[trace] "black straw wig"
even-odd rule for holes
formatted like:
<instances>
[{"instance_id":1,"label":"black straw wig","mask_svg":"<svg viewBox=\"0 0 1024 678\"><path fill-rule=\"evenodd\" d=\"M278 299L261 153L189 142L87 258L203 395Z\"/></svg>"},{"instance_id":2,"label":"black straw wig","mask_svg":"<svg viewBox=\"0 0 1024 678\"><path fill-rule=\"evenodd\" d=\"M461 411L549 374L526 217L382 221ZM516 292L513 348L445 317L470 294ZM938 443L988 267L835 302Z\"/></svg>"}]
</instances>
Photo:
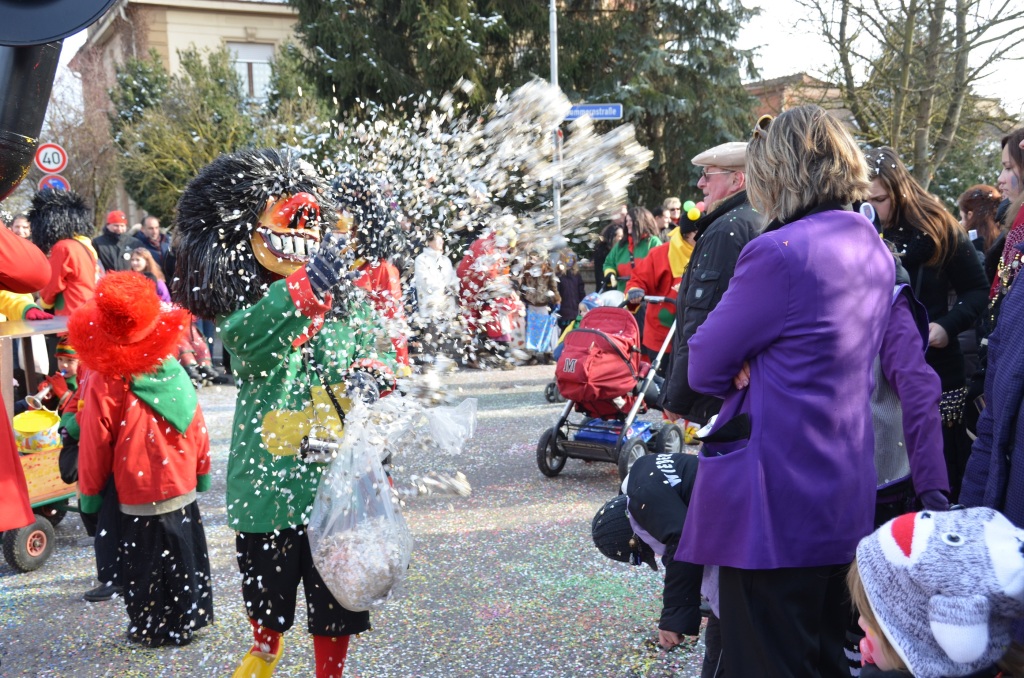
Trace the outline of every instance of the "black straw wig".
<instances>
[{"instance_id":1,"label":"black straw wig","mask_svg":"<svg viewBox=\"0 0 1024 678\"><path fill-rule=\"evenodd\" d=\"M31 225L31 236L33 243L48 255L53 247L58 241L71 238L76 235L91 237L94 231L91 211L80 196L76 192L45 189L33 195L30 209L27 215Z\"/></svg>"},{"instance_id":2,"label":"black straw wig","mask_svg":"<svg viewBox=\"0 0 1024 678\"><path fill-rule=\"evenodd\" d=\"M269 149L244 151L221 156L200 171L184 191L178 203L174 250L176 254L175 276L171 286L172 299L199 317L210 318L230 313L253 304L265 295L268 285L281 277L259 265L249 241L269 200L306 191L315 196L320 205L321 235L336 222L337 218L323 182L311 166L294 155Z\"/></svg>"}]
</instances>

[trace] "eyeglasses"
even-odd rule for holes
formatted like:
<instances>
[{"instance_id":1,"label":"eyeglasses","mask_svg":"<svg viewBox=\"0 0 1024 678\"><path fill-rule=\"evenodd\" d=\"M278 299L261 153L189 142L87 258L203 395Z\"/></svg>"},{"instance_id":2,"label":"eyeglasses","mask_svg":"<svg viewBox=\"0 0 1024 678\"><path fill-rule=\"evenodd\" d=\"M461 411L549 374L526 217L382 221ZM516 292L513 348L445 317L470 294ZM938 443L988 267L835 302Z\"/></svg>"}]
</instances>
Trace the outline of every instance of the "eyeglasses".
<instances>
[{"instance_id":1,"label":"eyeglasses","mask_svg":"<svg viewBox=\"0 0 1024 678\"><path fill-rule=\"evenodd\" d=\"M765 138L769 128L774 118L774 116L767 114L762 116L757 120L752 133L752 139Z\"/></svg>"},{"instance_id":2,"label":"eyeglasses","mask_svg":"<svg viewBox=\"0 0 1024 678\"><path fill-rule=\"evenodd\" d=\"M711 176L717 175L730 174L735 172L735 170L727 170L711 172L707 171L707 168L702 168L701 174L706 180Z\"/></svg>"}]
</instances>

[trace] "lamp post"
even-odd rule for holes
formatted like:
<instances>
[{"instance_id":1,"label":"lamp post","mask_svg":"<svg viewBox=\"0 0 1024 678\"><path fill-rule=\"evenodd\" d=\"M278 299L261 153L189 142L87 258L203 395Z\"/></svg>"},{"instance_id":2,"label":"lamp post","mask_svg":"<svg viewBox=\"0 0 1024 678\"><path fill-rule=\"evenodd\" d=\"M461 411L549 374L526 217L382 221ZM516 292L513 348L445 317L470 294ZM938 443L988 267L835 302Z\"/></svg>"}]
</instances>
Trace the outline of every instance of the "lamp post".
<instances>
[{"instance_id":1,"label":"lamp post","mask_svg":"<svg viewBox=\"0 0 1024 678\"><path fill-rule=\"evenodd\" d=\"M561 230L560 207L560 162L561 136L560 129L556 128L553 132L553 149L556 172L553 178L553 207L555 228L560 234ZM558 87L557 22L556 0L550 0L549 5L550 62L550 81L553 86Z\"/></svg>"}]
</instances>

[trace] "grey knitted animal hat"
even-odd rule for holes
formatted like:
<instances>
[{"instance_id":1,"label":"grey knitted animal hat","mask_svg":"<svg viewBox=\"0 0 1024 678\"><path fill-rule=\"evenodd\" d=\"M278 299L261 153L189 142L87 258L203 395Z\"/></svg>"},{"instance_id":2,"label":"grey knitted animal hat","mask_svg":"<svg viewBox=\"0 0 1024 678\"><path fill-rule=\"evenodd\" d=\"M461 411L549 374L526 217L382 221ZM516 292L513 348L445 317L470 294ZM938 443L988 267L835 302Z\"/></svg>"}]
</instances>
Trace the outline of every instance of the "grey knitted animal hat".
<instances>
[{"instance_id":1,"label":"grey knitted animal hat","mask_svg":"<svg viewBox=\"0 0 1024 678\"><path fill-rule=\"evenodd\" d=\"M1024 617L1024 534L999 513L987 507L945 512L924 511L895 518L861 541L857 549L857 565L870 604L881 630L916 678L938 678L968 675L998 662L1010 645L1012 621Z\"/></svg>"}]
</instances>

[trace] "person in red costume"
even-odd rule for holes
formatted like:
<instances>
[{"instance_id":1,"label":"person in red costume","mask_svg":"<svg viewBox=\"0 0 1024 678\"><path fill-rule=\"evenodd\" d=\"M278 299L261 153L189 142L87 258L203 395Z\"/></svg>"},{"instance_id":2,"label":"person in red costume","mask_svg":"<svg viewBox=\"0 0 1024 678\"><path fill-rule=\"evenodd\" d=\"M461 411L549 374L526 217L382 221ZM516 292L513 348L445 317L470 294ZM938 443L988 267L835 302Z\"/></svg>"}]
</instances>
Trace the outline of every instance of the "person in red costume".
<instances>
[{"instance_id":1,"label":"person in red costume","mask_svg":"<svg viewBox=\"0 0 1024 678\"><path fill-rule=\"evenodd\" d=\"M33 523L35 518L30 506L26 481L15 443L11 423L6 414L6 405L0 395L0 406L3 410L3 415L0 419L0 496L3 500L0 504L0 532L21 528ZM22 294L28 294L40 289L49 281L50 271L44 254L30 242L14 234L4 226L0 226L0 289Z\"/></svg>"},{"instance_id":2,"label":"person in red costume","mask_svg":"<svg viewBox=\"0 0 1024 678\"><path fill-rule=\"evenodd\" d=\"M130 641L149 647L190 644L196 631L213 621L212 583L205 533L196 494L210 489L210 442L204 418L188 376L173 355L190 316L184 309L163 310L152 282L135 271L111 272L99 282L96 298L73 312L68 327L70 342L75 346L86 372L79 394L82 403L76 418L80 429L78 471L79 508L83 514L97 514L108 500L105 488L113 477L118 500L120 577L129 621L127 635Z\"/></svg>"},{"instance_id":3,"label":"person in red costume","mask_svg":"<svg viewBox=\"0 0 1024 678\"><path fill-rule=\"evenodd\" d=\"M57 316L70 316L73 311L90 300L95 292L98 258L89 238L94 230L90 213L81 197L71 191L56 191L47 189L39 192L32 198L32 206L28 216L31 224L33 243L49 257L49 280L39 293L43 307L49 309Z\"/></svg>"},{"instance_id":4,"label":"person in red costume","mask_svg":"<svg viewBox=\"0 0 1024 678\"><path fill-rule=\"evenodd\" d=\"M485 334L484 347L497 355L503 368L513 368L507 352L513 328L522 310L522 304L512 286L508 266L508 250L515 246L515 233L508 228L508 232L493 230L486 233L474 242L458 265L456 272L460 282L460 301L469 325L471 335ZM471 357L471 362L475 362L475 357Z\"/></svg>"},{"instance_id":5,"label":"person in red costume","mask_svg":"<svg viewBox=\"0 0 1024 678\"><path fill-rule=\"evenodd\" d=\"M677 292L694 247L694 235L696 228L692 220L683 225L672 229L669 234L669 241L652 249L648 255L637 263L626 286L628 306L635 314L646 296L665 296L664 302L649 302L646 307L642 344L645 356L654 360L675 320ZM671 364L671 345L669 345L659 367L659 373L662 377L668 372Z\"/></svg>"}]
</instances>

